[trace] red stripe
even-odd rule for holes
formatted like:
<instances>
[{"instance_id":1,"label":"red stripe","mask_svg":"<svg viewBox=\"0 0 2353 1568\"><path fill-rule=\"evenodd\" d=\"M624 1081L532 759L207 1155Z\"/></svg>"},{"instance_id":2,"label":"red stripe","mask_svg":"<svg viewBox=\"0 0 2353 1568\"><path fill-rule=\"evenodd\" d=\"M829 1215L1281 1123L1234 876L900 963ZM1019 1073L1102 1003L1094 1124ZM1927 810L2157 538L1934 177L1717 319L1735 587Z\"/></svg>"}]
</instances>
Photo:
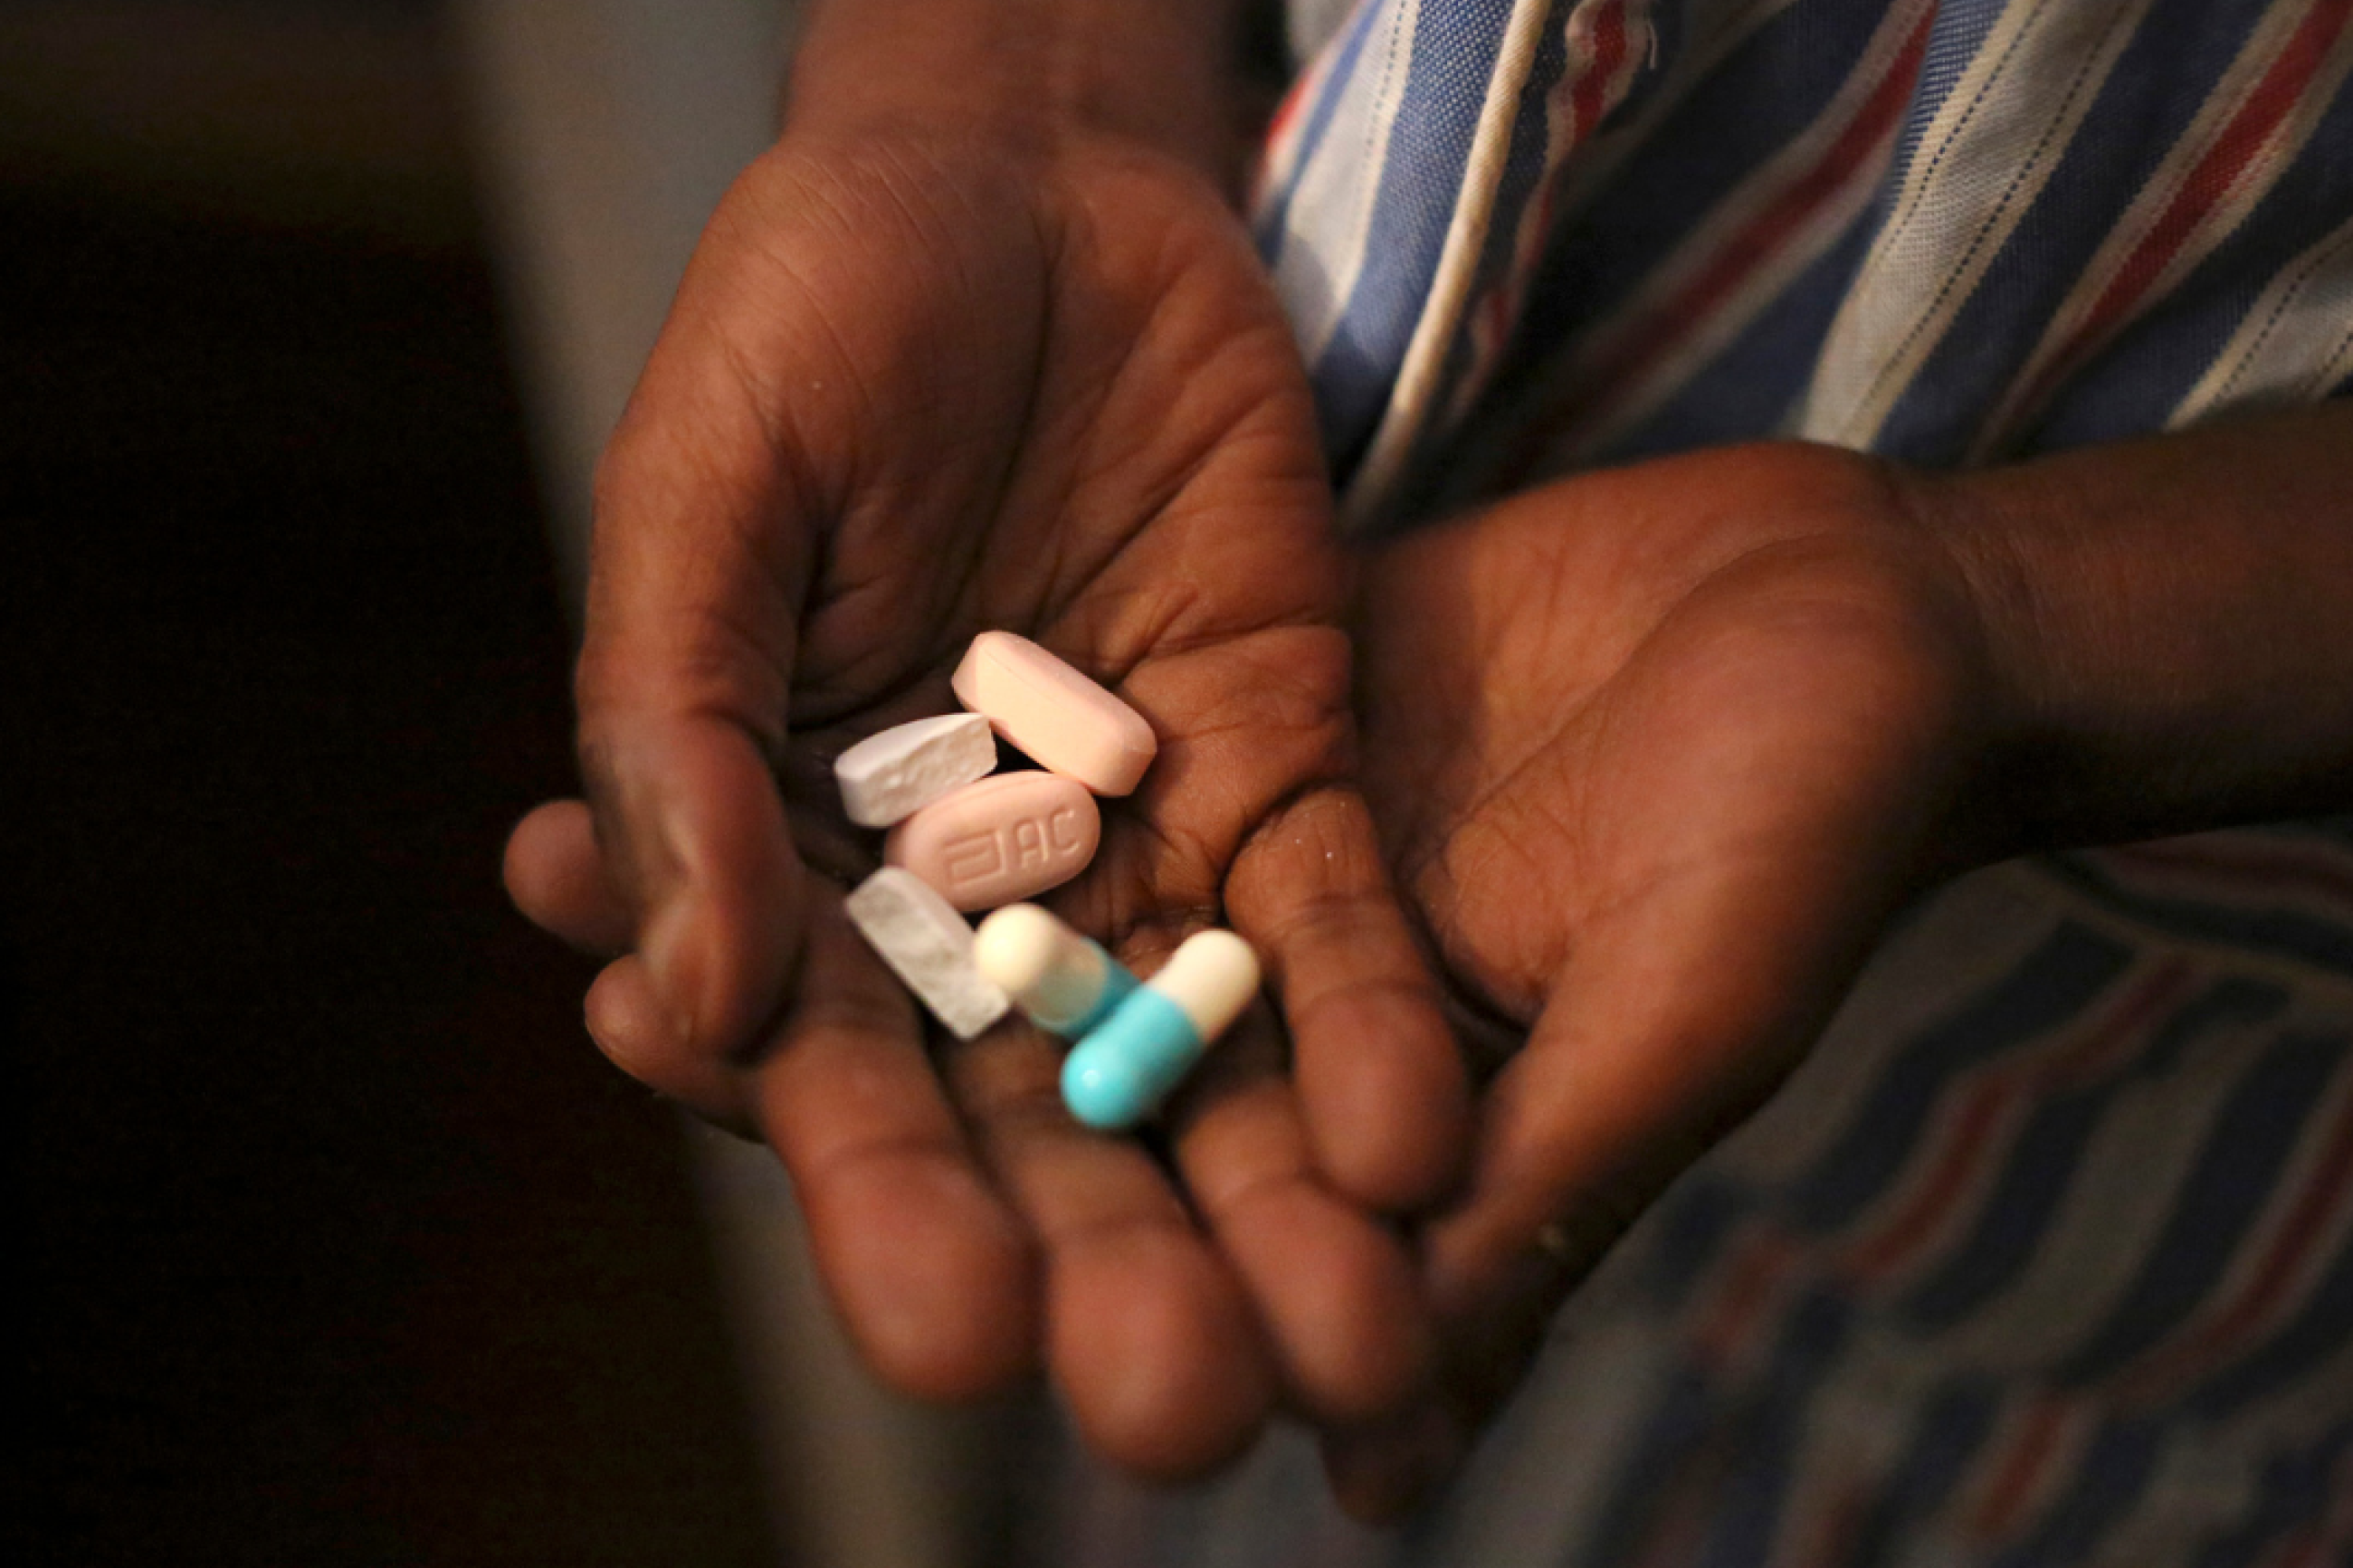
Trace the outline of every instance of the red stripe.
<instances>
[{"instance_id":1,"label":"red stripe","mask_svg":"<svg viewBox=\"0 0 2353 1568\"><path fill-rule=\"evenodd\" d=\"M1798 1252L1789 1239L1774 1228L1761 1226L1751 1231L1742 1249L1725 1271L1712 1304L1691 1338L1697 1355L1719 1368L1732 1365L1747 1333L1765 1317L1765 1308L1780 1279L1793 1268Z\"/></svg>"},{"instance_id":2,"label":"red stripe","mask_svg":"<svg viewBox=\"0 0 2353 1568\"><path fill-rule=\"evenodd\" d=\"M1583 145L1609 104L1611 80L1625 59L1627 42L1623 0L1612 0L1597 17L1593 32L1593 52L1583 71L1570 82L1567 107L1570 116L1570 132L1560 157L1542 174L1531 216L1524 217L1507 273L1482 302L1475 321L1482 350L1490 353L1507 333L1525 289L1526 277L1542 250L1542 237L1547 231L1556 177L1568 154Z\"/></svg>"},{"instance_id":3,"label":"red stripe","mask_svg":"<svg viewBox=\"0 0 2353 1568\"><path fill-rule=\"evenodd\" d=\"M1285 92L1271 118L1262 139L1262 144L1271 148L1280 142L1306 96L1308 86L1315 74L1311 70L1301 73Z\"/></svg>"},{"instance_id":4,"label":"red stripe","mask_svg":"<svg viewBox=\"0 0 2353 1568\"><path fill-rule=\"evenodd\" d=\"M2058 1450L2068 1407L2054 1399L2036 1399L2021 1422L2021 1431L1969 1522L1969 1533L1978 1542L1989 1542L2005 1533L2013 1524L2051 1458Z\"/></svg>"},{"instance_id":5,"label":"red stripe","mask_svg":"<svg viewBox=\"0 0 2353 1568\"><path fill-rule=\"evenodd\" d=\"M2150 1024L2179 999L2191 976L2188 962L2175 956L2159 964L2101 1021L2079 1034L2060 1052L2042 1059L2012 1060L1980 1080L1951 1120L1938 1164L1907 1204L1867 1238L1845 1251L1844 1268L1855 1278L1868 1280L1894 1269L1938 1229L1971 1186L1977 1172L1993 1162L2008 1142L1993 1136L2022 1102L2084 1079L2126 1046L2136 1045Z\"/></svg>"},{"instance_id":6,"label":"red stripe","mask_svg":"<svg viewBox=\"0 0 2353 1568\"><path fill-rule=\"evenodd\" d=\"M1593 35L1594 53L1588 69L1581 75L1572 93L1572 147L1582 145L1608 107L1608 87L1625 57L1627 37L1621 0L1606 5L1596 20Z\"/></svg>"},{"instance_id":7,"label":"red stripe","mask_svg":"<svg viewBox=\"0 0 2353 1568\"><path fill-rule=\"evenodd\" d=\"M1676 293L1618 331L1619 349L1590 368L1577 387L1546 411L1518 443L1505 468L1504 483L1519 485L1556 440L1686 340L1746 279L1771 258L1818 209L1833 202L1895 125L1911 96L1936 12L1926 7L1885 74L1819 162L1793 182L1724 245L1714 258Z\"/></svg>"},{"instance_id":8,"label":"red stripe","mask_svg":"<svg viewBox=\"0 0 2353 1568\"><path fill-rule=\"evenodd\" d=\"M2316 0L2255 88L2180 185L2160 216L2099 296L2087 316L2031 384L2020 405L2021 417L2038 408L2050 393L2137 305L2211 211L2228 198L2254 157L2288 115L2318 69L2353 5L2353 0Z\"/></svg>"},{"instance_id":9,"label":"red stripe","mask_svg":"<svg viewBox=\"0 0 2353 1568\"><path fill-rule=\"evenodd\" d=\"M2205 1370L2235 1342L2241 1342L2280 1302L2316 1241L2337 1214L2353 1177L2353 1095L2348 1095L2340 1105L2317 1166L2304 1184L2286 1219L2260 1264L2235 1300L2187 1337L2160 1351L2127 1378L2122 1388L2125 1397L2146 1401L2165 1387L2176 1387Z\"/></svg>"},{"instance_id":10,"label":"red stripe","mask_svg":"<svg viewBox=\"0 0 2353 1568\"><path fill-rule=\"evenodd\" d=\"M2262 890L2274 892L2284 888L2298 888L2353 905L2353 871L2338 868L2322 845L2291 847L2235 839L2199 841L2158 841L2105 851L2105 858L2170 871L2184 871L2233 884L2253 884Z\"/></svg>"}]
</instances>

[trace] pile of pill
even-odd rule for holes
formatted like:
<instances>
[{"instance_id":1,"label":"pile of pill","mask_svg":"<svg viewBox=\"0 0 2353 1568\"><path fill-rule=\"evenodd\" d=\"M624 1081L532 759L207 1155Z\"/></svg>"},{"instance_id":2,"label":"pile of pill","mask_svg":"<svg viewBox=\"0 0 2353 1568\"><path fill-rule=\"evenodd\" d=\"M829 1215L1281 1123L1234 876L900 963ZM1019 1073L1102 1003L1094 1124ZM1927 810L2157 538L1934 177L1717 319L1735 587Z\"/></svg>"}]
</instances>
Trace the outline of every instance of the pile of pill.
<instances>
[{"instance_id":1,"label":"pile of pill","mask_svg":"<svg viewBox=\"0 0 2353 1568\"><path fill-rule=\"evenodd\" d=\"M1064 1100L1082 1122L1112 1130L1146 1118L1257 993L1260 969L1248 943L1227 931L1196 932L1145 985L1100 946L1024 900L1069 880L1090 864L1102 837L1096 797L1125 795L1136 787L1157 749L1149 723L1117 697L1037 644L1007 632L976 637L954 675L951 687L968 712L917 720L875 734L841 753L834 767L850 821L886 831L882 867L848 897L848 913L869 943L939 1020L961 1038L976 1037L1017 1004L1038 1026L1076 1041L1062 1072ZM1039 763L1039 771L995 773L998 736ZM963 913L995 909L976 937Z\"/></svg>"}]
</instances>

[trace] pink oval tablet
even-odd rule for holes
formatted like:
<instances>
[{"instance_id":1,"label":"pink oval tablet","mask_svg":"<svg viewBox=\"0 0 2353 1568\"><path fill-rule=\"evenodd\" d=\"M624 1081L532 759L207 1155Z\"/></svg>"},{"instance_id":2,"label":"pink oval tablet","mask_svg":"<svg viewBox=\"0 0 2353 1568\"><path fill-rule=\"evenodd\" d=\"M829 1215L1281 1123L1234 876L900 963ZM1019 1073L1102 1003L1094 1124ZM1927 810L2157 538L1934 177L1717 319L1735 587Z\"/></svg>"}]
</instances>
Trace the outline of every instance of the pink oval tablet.
<instances>
[{"instance_id":1,"label":"pink oval tablet","mask_svg":"<svg viewBox=\"0 0 2353 1568\"><path fill-rule=\"evenodd\" d=\"M955 909L968 912L1018 901L1068 881L1090 862L1101 839L1101 818L1092 795L1077 780L1041 771L996 774L964 786L907 817L892 829L885 842L884 861L911 871L942 894Z\"/></svg>"},{"instance_id":2,"label":"pink oval tablet","mask_svg":"<svg viewBox=\"0 0 2353 1568\"><path fill-rule=\"evenodd\" d=\"M965 707L987 717L997 734L1050 771L1077 779L1097 795L1124 796L1135 787L1157 750L1149 722L1119 698L1039 645L1009 632L993 631L976 637L952 679L953 690Z\"/></svg>"}]
</instances>

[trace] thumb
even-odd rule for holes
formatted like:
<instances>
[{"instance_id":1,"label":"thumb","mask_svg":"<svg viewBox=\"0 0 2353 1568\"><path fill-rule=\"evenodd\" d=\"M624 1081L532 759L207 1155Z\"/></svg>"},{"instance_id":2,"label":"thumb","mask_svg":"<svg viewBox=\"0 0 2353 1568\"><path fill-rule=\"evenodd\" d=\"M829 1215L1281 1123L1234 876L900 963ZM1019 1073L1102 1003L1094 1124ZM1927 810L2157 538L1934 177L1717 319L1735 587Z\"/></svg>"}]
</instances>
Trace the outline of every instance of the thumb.
<instances>
[{"instance_id":1,"label":"thumb","mask_svg":"<svg viewBox=\"0 0 2353 1568\"><path fill-rule=\"evenodd\" d=\"M1667 1185L1770 1096L1821 1027L1866 939L1870 915L1820 884L1755 865L1672 878L1643 899L1617 906L1580 932L1524 1050L1498 1074L1486 1093L1473 1175L1461 1203L1432 1225L1424 1240L1428 1282L1440 1320L1463 1327L1542 1306L1590 1265Z\"/></svg>"},{"instance_id":2,"label":"thumb","mask_svg":"<svg viewBox=\"0 0 2353 1568\"><path fill-rule=\"evenodd\" d=\"M676 1037L648 1061L696 1060L695 1079L747 1047L779 1005L801 944L803 877L772 765L783 748L797 628L815 531L747 388L701 340L710 331L682 306L653 357L600 467L586 633L575 684L582 771L608 879L628 910L654 1017ZM653 1088L681 1095L692 1086L648 1079Z\"/></svg>"}]
</instances>

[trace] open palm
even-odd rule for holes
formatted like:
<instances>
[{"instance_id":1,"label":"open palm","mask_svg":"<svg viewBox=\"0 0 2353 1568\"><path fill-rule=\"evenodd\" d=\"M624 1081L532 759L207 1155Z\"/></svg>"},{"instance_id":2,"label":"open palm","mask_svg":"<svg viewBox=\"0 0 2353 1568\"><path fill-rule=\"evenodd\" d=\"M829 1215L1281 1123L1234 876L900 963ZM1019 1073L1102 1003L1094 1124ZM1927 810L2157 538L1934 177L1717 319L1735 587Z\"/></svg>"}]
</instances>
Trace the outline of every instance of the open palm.
<instances>
[{"instance_id":1,"label":"open palm","mask_svg":"<svg viewBox=\"0 0 2353 1568\"><path fill-rule=\"evenodd\" d=\"M1404 1253L1366 1210L1426 1201L1450 1178L1468 1117L1461 1071L1356 794L1341 562L1329 539L1327 489L1297 355L1237 221L1198 175L1124 150L1062 147L1029 166L936 142L806 149L788 140L742 179L713 222L603 467L579 705L589 805L557 802L525 820L510 849L510 882L527 911L573 940L622 953L590 994L591 1032L628 1070L718 1119L760 1131L794 1172L827 1282L869 1360L902 1387L944 1395L993 1387L1044 1354L1084 1427L1113 1458L1154 1473L1189 1471L1233 1451L1279 1396L1335 1419L1390 1403L1421 1373L1426 1336ZM1108 804L1102 852L1057 902L1141 963L1204 921L1231 922L1265 953L1290 1034L1290 1070L1265 1020L1175 1124L1184 1195L1142 1145L1083 1133L1060 1110L1051 1043L1013 1026L931 1057L913 1007L841 923L839 890L872 865L874 845L841 823L828 764L848 744L889 724L952 707L947 677L973 634L994 626L1028 634L1122 692L1161 737L1159 759L1134 800Z\"/></svg>"},{"instance_id":2,"label":"open palm","mask_svg":"<svg viewBox=\"0 0 2353 1568\"><path fill-rule=\"evenodd\" d=\"M1984 688L1976 624L1959 578L1883 465L1822 448L1757 446L1570 479L1388 550L1372 569L1364 617L1367 785L1399 870L1467 1008L1514 1047L1484 1088L1474 1172L1465 1194L1426 1231L1425 1268L1453 1341L1454 1397L1475 1417L1515 1376L1528 1331L1641 1205L1772 1089L1811 1040L1893 909L1968 851L1950 838Z\"/></svg>"}]
</instances>

